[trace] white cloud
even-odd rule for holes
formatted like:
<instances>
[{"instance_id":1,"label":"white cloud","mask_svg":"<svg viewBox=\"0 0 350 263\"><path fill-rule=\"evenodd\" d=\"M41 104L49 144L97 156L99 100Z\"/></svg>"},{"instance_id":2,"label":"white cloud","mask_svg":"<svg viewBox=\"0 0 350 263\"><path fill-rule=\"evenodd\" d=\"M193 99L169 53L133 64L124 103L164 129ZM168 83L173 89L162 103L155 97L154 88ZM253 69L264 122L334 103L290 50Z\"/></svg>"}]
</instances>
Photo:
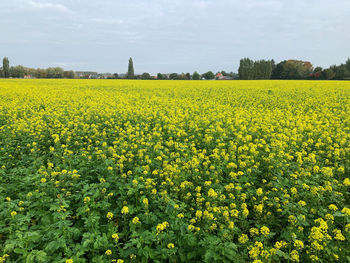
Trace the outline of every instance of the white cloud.
<instances>
[{"instance_id":1,"label":"white cloud","mask_svg":"<svg viewBox=\"0 0 350 263\"><path fill-rule=\"evenodd\" d=\"M40 2L30 1L28 2L31 7L38 9L47 9L59 11L61 12L72 13L72 10L71 10L65 6L61 4L52 3L48 2Z\"/></svg>"}]
</instances>

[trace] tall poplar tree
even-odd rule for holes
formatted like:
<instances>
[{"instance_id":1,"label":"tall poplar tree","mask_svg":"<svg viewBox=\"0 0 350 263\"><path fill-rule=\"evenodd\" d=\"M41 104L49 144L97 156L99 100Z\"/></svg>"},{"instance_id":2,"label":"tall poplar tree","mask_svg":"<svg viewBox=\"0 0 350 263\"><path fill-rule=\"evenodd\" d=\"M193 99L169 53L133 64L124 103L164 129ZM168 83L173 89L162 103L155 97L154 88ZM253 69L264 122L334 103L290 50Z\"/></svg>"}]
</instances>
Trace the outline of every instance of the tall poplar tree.
<instances>
[{"instance_id":1,"label":"tall poplar tree","mask_svg":"<svg viewBox=\"0 0 350 263\"><path fill-rule=\"evenodd\" d=\"M134 79L135 77L134 72L133 61L131 57L129 59L128 70L127 75L127 79Z\"/></svg>"},{"instance_id":2,"label":"tall poplar tree","mask_svg":"<svg viewBox=\"0 0 350 263\"><path fill-rule=\"evenodd\" d=\"M10 74L10 70L9 61L7 57L4 57L3 60L3 74L4 78L9 78Z\"/></svg>"}]
</instances>

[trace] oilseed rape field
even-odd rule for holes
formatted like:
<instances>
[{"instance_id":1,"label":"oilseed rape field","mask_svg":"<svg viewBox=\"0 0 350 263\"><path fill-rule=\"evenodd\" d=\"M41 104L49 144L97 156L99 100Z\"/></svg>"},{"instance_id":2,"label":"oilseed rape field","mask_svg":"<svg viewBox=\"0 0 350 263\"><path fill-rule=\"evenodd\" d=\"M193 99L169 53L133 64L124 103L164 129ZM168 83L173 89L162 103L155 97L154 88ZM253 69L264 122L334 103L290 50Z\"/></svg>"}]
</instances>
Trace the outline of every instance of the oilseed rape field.
<instances>
[{"instance_id":1,"label":"oilseed rape field","mask_svg":"<svg viewBox=\"0 0 350 263\"><path fill-rule=\"evenodd\" d=\"M0 262L61 262L65 263L92 262L255 262L350 262L350 82L331 81L172 81L99 80L0 80Z\"/></svg>"}]
</instances>

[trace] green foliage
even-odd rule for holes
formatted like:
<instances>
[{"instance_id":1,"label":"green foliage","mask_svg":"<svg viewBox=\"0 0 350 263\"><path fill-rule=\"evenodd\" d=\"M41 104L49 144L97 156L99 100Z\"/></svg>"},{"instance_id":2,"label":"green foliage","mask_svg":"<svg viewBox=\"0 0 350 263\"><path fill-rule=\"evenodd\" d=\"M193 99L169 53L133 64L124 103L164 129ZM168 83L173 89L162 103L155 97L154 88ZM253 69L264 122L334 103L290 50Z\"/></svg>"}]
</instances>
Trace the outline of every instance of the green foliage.
<instances>
[{"instance_id":1,"label":"green foliage","mask_svg":"<svg viewBox=\"0 0 350 263\"><path fill-rule=\"evenodd\" d=\"M10 76L14 78L23 78L27 73L27 69L20 65L13 67L10 68Z\"/></svg>"},{"instance_id":2,"label":"green foliage","mask_svg":"<svg viewBox=\"0 0 350 263\"><path fill-rule=\"evenodd\" d=\"M240 80L249 80L254 79L254 61L248 58L244 58L240 60L240 64L238 72Z\"/></svg>"},{"instance_id":3,"label":"green foliage","mask_svg":"<svg viewBox=\"0 0 350 263\"><path fill-rule=\"evenodd\" d=\"M333 79L341 80L342 79L350 79L350 70L348 70L348 68L346 64L342 64L338 66L331 66L330 69L334 72L334 76Z\"/></svg>"},{"instance_id":4,"label":"green foliage","mask_svg":"<svg viewBox=\"0 0 350 263\"><path fill-rule=\"evenodd\" d=\"M320 77L322 79L326 80L330 80L334 78L335 76L335 74L333 70L331 69L325 69L323 70L322 71Z\"/></svg>"},{"instance_id":5,"label":"green foliage","mask_svg":"<svg viewBox=\"0 0 350 263\"><path fill-rule=\"evenodd\" d=\"M192 76L192 79L195 80L199 80L200 78L200 74L196 71L195 71Z\"/></svg>"},{"instance_id":6,"label":"green foliage","mask_svg":"<svg viewBox=\"0 0 350 263\"><path fill-rule=\"evenodd\" d=\"M284 61L286 60L282 61L275 66L272 71L271 78L272 79L282 79L282 75L286 61Z\"/></svg>"},{"instance_id":7,"label":"green foliage","mask_svg":"<svg viewBox=\"0 0 350 263\"><path fill-rule=\"evenodd\" d=\"M145 74L144 72L141 76L141 79L145 80L149 80L152 79L150 74L145 72Z\"/></svg>"},{"instance_id":8,"label":"green foliage","mask_svg":"<svg viewBox=\"0 0 350 263\"><path fill-rule=\"evenodd\" d=\"M169 75L169 79L172 80L179 80L180 78L178 74L176 73L172 73Z\"/></svg>"},{"instance_id":9,"label":"green foliage","mask_svg":"<svg viewBox=\"0 0 350 263\"><path fill-rule=\"evenodd\" d=\"M166 79L166 76L161 73L158 73L157 76L158 81L159 80L163 80Z\"/></svg>"},{"instance_id":10,"label":"green foliage","mask_svg":"<svg viewBox=\"0 0 350 263\"><path fill-rule=\"evenodd\" d=\"M271 78L272 70L272 61L264 60L257 60L259 61L255 61L253 66L253 70L252 75L253 73L252 79L269 79Z\"/></svg>"},{"instance_id":11,"label":"green foliage","mask_svg":"<svg viewBox=\"0 0 350 263\"><path fill-rule=\"evenodd\" d=\"M202 77L203 77L207 80L211 80L215 78L215 74L211 71L209 71L207 72L203 74L202 73Z\"/></svg>"},{"instance_id":12,"label":"green foliage","mask_svg":"<svg viewBox=\"0 0 350 263\"><path fill-rule=\"evenodd\" d=\"M75 78L75 74L74 71L70 70L72 71L64 71L63 73L63 77L66 78L72 79Z\"/></svg>"},{"instance_id":13,"label":"green foliage","mask_svg":"<svg viewBox=\"0 0 350 263\"><path fill-rule=\"evenodd\" d=\"M276 65L277 66L273 69L271 78L274 79L307 79L313 71L313 67L311 63L306 61L296 60L285 60Z\"/></svg>"},{"instance_id":14,"label":"green foliage","mask_svg":"<svg viewBox=\"0 0 350 263\"><path fill-rule=\"evenodd\" d=\"M62 68L58 67L51 67L46 69L46 77L49 78L63 78L64 76L64 70Z\"/></svg>"},{"instance_id":15,"label":"green foliage","mask_svg":"<svg viewBox=\"0 0 350 263\"><path fill-rule=\"evenodd\" d=\"M239 73L239 78L243 80L264 79L270 79L272 73L273 65L273 61L267 60L260 60L254 61L248 58L244 58L240 60Z\"/></svg>"}]
</instances>

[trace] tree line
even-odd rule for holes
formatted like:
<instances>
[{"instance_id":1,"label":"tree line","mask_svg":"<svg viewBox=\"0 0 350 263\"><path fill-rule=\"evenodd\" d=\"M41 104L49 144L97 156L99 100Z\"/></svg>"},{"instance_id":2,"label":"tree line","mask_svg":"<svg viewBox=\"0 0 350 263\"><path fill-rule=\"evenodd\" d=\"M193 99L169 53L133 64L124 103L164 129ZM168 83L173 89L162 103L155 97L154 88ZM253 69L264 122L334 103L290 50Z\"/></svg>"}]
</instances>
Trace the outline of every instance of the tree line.
<instances>
[{"instance_id":1,"label":"tree line","mask_svg":"<svg viewBox=\"0 0 350 263\"><path fill-rule=\"evenodd\" d=\"M44 69L37 68L39 69L37 69L25 67L21 65L13 66L10 67L9 59L5 56L3 59L3 65L1 69L0 67L0 77L5 78L23 78L26 76L30 76L36 78L72 78L76 77L74 71L66 71L59 67L51 67Z\"/></svg>"},{"instance_id":2,"label":"tree line","mask_svg":"<svg viewBox=\"0 0 350 263\"><path fill-rule=\"evenodd\" d=\"M295 60L286 60L279 62L277 65L274 60L260 60L254 61L248 58L244 58L240 60L240 64L238 72L239 75L239 79L245 80L262 79L303 79L326 80L350 80L350 57L345 63L338 65L333 65L328 68L314 67L311 63L307 61Z\"/></svg>"},{"instance_id":3,"label":"tree line","mask_svg":"<svg viewBox=\"0 0 350 263\"><path fill-rule=\"evenodd\" d=\"M207 73L199 74L196 70L192 75L189 73L182 73L180 74L176 73L172 73L168 74L158 73L156 77L150 75L149 73L145 72L143 74L139 75L135 75L134 70L133 61L130 57L128 67L128 71L125 77L127 79L136 79L149 80L153 79L164 80L198 80L203 79L210 80L214 79L217 76L211 71L205 72ZM226 74L227 75L231 73ZM114 75L117 77L115 74Z\"/></svg>"},{"instance_id":4,"label":"tree line","mask_svg":"<svg viewBox=\"0 0 350 263\"><path fill-rule=\"evenodd\" d=\"M285 60L276 64L274 60L253 60L249 58L242 58L239 65L238 74L232 72L228 73L224 71L218 72L215 75L211 70L200 75L196 70L193 74L187 73L172 73L168 74L158 73L157 76L152 76L147 72L137 75L134 71L134 66L132 58L129 59L128 70L126 74L120 74L116 73L112 74L99 74L95 72L76 72L71 70L67 71L59 67L50 67L45 69L37 68L37 69L25 67L20 65L16 66L11 66L8 58L4 56L2 67L0 67L0 78L23 78L27 77L34 78L98 78L121 79L138 79L147 80L151 79L166 80L194 80L231 79L252 80L267 79L303 79L326 80L350 80L350 57L345 63L338 65L333 65L328 68L314 67L309 61L293 60Z\"/></svg>"}]
</instances>

